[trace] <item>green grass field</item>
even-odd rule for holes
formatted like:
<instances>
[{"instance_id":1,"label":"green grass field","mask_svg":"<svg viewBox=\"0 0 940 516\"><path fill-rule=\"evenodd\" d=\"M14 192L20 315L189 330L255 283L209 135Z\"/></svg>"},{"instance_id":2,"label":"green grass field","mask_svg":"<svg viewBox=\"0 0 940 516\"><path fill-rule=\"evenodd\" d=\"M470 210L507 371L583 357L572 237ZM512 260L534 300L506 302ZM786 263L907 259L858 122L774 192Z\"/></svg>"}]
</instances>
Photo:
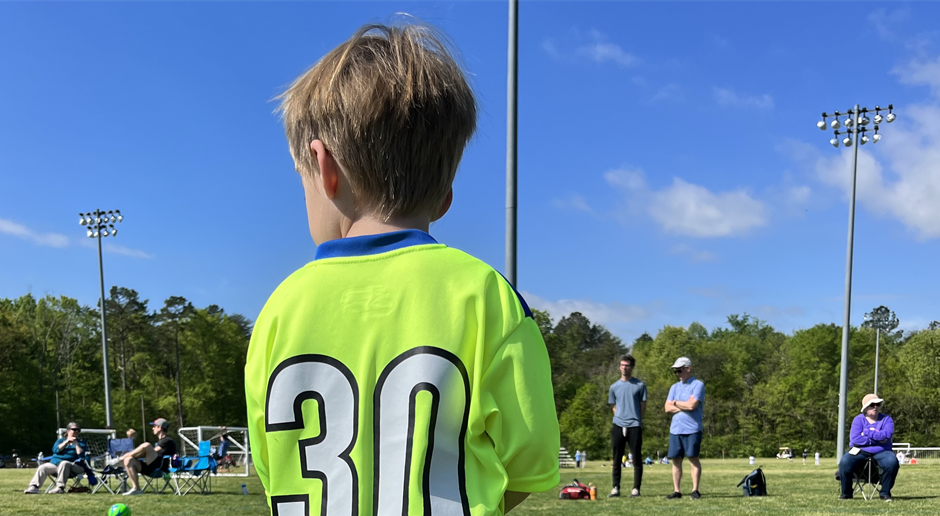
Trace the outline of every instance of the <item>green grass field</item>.
<instances>
[{"instance_id":1,"label":"green grass field","mask_svg":"<svg viewBox=\"0 0 940 516\"><path fill-rule=\"evenodd\" d=\"M702 499L694 501L685 496L680 500L668 501L663 498L671 491L671 467L663 465L645 467L642 498L605 499L610 487L610 468L596 462L581 470L561 469L561 485L549 492L533 495L522 505L511 513L515 516L533 515L605 515L618 516L629 513L693 515L758 514L863 514L882 513L905 514L940 514L940 466L902 466L894 492L894 502L889 504L877 500L866 502L859 497L853 500L838 500L838 485L833 476L836 464L834 459L824 459L821 466L803 465L799 459L791 463L774 459L762 459L757 462L764 465L770 497L744 498L735 484L752 469L745 459L703 460ZM0 469L0 515L28 515L105 516L113 503L127 503L135 516L268 515L258 478L216 478L213 482L213 495L146 495L134 497L113 496L109 494L23 495L23 491L35 470ZM594 482L598 487L599 501L558 500L559 488L577 478L585 483ZM627 494L632 484L633 469L624 469L622 486ZM242 496L240 485L247 483L249 496ZM687 496L691 488L684 488L683 493Z\"/></svg>"}]
</instances>

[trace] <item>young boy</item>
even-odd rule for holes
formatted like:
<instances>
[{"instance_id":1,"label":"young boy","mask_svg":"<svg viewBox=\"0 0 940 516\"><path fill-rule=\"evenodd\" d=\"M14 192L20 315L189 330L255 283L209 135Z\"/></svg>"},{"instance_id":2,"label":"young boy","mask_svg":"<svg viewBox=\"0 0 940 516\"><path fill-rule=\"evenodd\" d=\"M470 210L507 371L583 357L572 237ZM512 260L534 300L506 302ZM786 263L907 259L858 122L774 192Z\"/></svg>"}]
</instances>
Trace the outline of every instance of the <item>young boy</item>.
<instances>
[{"instance_id":1,"label":"young boy","mask_svg":"<svg viewBox=\"0 0 940 516\"><path fill-rule=\"evenodd\" d=\"M499 273L473 257L438 243L427 233L430 223L444 216L452 201L452 183L464 148L475 130L476 104L465 77L440 38L427 27L367 25L319 61L280 97L290 150L303 183L310 233L317 246L316 259L287 278L270 297L254 327L246 363L246 391L251 451L273 514L337 516L408 514L502 515L530 494L557 486L559 438L547 350L527 305Z\"/></svg>"}]
</instances>

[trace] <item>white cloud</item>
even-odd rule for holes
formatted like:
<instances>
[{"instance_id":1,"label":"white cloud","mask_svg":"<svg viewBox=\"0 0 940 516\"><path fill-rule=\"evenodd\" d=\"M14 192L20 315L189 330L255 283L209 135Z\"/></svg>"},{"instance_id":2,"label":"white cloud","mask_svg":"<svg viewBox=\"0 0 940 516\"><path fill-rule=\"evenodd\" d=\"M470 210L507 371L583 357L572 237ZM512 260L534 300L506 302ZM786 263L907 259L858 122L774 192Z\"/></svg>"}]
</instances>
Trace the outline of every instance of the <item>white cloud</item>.
<instances>
[{"instance_id":1,"label":"white cloud","mask_svg":"<svg viewBox=\"0 0 940 516\"><path fill-rule=\"evenodd\" d=\"M672 185L666 189L653 193L649 213L668 232L696 237L718 237L738 235L766 224L765 208L761 202L751 198L744 190L738 190L730 192L714 193L701 186L689 183L679 178L674 178Z\"/></svg>"},{"instance_id":2,"label":"white cloud","mask_svg":"<svg viewBox=\"0 0 940 516\"><path fill-rule=\"evenodd\" d=\"M552 199L552 205L559 209L572 209L594 215L596 214L594 210L585 199L582 195L573 194L567 199Z\"/></svg>"},{"instance_id":3,"label":"white cloud","mask_svg":"<svg viewBox=\"0 0 940 516\"><path fill-rule=\"evenodd\" d=\"M713 90L713 95L717 103L722 106L740 108L745 108L763 110L769 110L774 108L774 101L772 96L768 94L750 96L736 93L733 89L715 87Z\"/></svg>"},{"instance_id":4,"label":"white cloud","mask_svg":"<svg viewBox=\"0 0 940 516\"><path fill-rule=\"evenodd\" d=\"M883 8L879 8L869 14L868 19L869 23L873 26L879 37L883 40L890 41L895 39L895 29L901 29L900 25L907 21L910 16L910 12L906 9L898 9L890 13Z\"/></svg>"},{"instance_id":5,"label":"white cloud","mask_svg":"<svg viewBox=\"0 0 940 516\"><path fill-rule=\"evenodd\" d=\"M655 102L667 100L680 101L684 99L684 96L680 87L674 83L670 83L660 88L653 96L649 102Z\"/></svg>"},{"instance_id":6,"label":"white cloud","mask_svg":"<svg viewBox=\"0 0 940 516\"><path fill-rule=\"evenodd\" d=\"M69 239L64 235L56 233L42 233L36 232L24 225L5 219L0 218L0 233L11 235L31 242L37 245L61 248L69 246Z\"/></svg>"},{"instance_id":7,"label":"white cloud","mask_svg":"<svg viewBox=\"0 0 940 516\"><path fill-rule=\"evenodd\" d=\"M763 203L752 198L742 189L729 192L714 193L704 187L674 177L672 186L657 191L651 190L646 183L643 170L634 168L623 168L606 172L604 176L607 183L625 190L627 206L634 212L639 208L660 224L665 231L676 234L697 237L721 237L741 235L752 229L767 224L766 208Z\"/></svg>"},{"instance_id":8,"label":"white cloud","mask_svg":"<svg viewBox=\"0 0 940 516\"><path fill-rule=\"evenodd\" d=\"M596 30L590 30L587 36L588 42L576 45L570 53L559 49L550 37L542 41L542 49L551 57L561 60L586 60L601 64L610 62L625 68L636 66L641 62L636 56L626 51L620 46L609 41L606 35ZM579 31L574 29L573 33L576 39L584 40Z\"/></svg>"},{"instance_id":9,"label":"white cloud","mask_svg":"<svg viewBox=\"0 0 940 516\"><path fill-rule=\"evenodd\" d=\"M893 68L892 73L899 76L899 81L901 84L929 86L934 95L940 97L940 55L935 60L916 58L903 65Z\"/></svg>"},{"instance_id":10,"label":"white cloud","mask_svg":"<svg viewBox=\"0 0 940 516\"><path fill-rule=\"evenodd\" d=\"M697 250L686 244L677 244L669 251L673 254L687 257L690 261L696 263L713 262L717 261L718 257L715 253L705 250Z\"/></svg>"},{"instance_id":11,"label":"white cloud","mask_svg":"<svg viewBox=\"0 0 940 516\"><path fill-rule=\"evenodd\" d=\"M556 320L575 312L579 312L586 316L592 323L606 325L632 323L644 320L650 316L650 312L644 307L637 305L629 305L618 302L604 303L583 299L579 300L564 299L555 301L548 300L527 292L521 292L531 308L547 311Z\"/></svg>"},{"instance_id":12,"label":"white cloud","mask_svg":"<svg viewBox=\"0 0 940 516\"><path fill-rule=\"evenodd\" d=\"M110 243L103 243L102 250L107 253L118 254L131 257L150 259L154 256L143 251L129 248L118 244Z\"/></svg>"}]
</instances>

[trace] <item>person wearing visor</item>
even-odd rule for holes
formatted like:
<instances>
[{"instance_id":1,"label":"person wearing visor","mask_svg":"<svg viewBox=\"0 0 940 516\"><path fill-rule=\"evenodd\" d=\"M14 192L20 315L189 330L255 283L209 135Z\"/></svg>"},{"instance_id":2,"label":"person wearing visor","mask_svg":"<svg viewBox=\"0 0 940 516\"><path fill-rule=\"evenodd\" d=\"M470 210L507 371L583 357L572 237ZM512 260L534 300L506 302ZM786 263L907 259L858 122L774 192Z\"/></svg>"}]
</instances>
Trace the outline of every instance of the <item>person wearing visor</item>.
<instances>
[{"instance_id":1,"label":"person wearing visor","mask_svg":"<svg viewBox=\"0 0 940 516\"><path fill-rule=\"evenodd\" d=\"M160 469L164 456L171 456L177 454L177 445L167 432L169 424L167 420L162 417L150 423L153 433L159 441L154 445L145 442L132 451L112 461L113 465L123 462L131 487L124 496L144 494L139 485L138 474L148 475Z\"/></svg>"},{"instance_id":2,"label":"person wearing visor","mask_svg":"<svg viewBox=\"0 0 940 516\"><path fill-rule=\"evenodd\" d=\"M877 462L881 470L881 483L880 498L888 503L892 501L891 493L899 468L899 463L892 450L894 423L891 416L881 413L884 401L875 394L868 394L863 398L861 413L854 418L850 432L850 443L852 447L841 459L839 465L839 473L841 484L841 492L840 499L853 499L852 472L871 456Z\"/></svg>"},{"instance_id":3,"label":"person wearing visor","mask_svg":"<svg viewBox=\"0 0 940 516\"><path fill-rule=\"evenodd\" d=\"M683 471L683 458L688 458L691 465L693 490L691 494L692 499L700 499L699 487L701 474L701 464L699 459L703 428L702 417L706 386L692 375L692 361L686 357L681 357L671 366L678 380L670 389L665 406L665 411L673 415L670 430L669 449L666 457L672 460L672 469L674 492L665 498L670 499L682 498L680 487Z\"/></svg>"},{"instance_id":4,"label":"person wearing visor","mask_svg":"<svg viewBox=\"0 0 940 516\"><path fill-rule=\"evenodd\" d=\"M24 493L29 494L41 494L41 488L48 476L56 474L56 487L49 491L50 494L64 494L68 478L84 473L84 468L76 462L84 458L87 450L86 440L80 438L81 428L76 422L70 422L66 428L66 435L58 439L52 447L53 454L49 462L39 465L36 473Z\"/></svg>"}]
</instances>

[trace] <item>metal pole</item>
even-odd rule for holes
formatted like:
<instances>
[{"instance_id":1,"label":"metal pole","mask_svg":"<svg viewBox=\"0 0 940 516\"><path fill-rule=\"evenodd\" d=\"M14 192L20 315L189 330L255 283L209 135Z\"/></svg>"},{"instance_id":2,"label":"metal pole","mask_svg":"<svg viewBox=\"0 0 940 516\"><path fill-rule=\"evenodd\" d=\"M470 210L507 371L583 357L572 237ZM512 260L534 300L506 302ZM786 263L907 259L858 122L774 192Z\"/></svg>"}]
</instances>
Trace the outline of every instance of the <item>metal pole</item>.
<instances>
[{"instance_id":1,"label":"metal pole","mask_svg":"<svg viewBox=\"0 0 940 516\"><path fill-rule=\"evenodd\" d=\"M854 119L854 154L852 172L847 249L844 310L840 376L840 389L837 446L837 459L841 460L845 449L845 441L847 397L847 385L850 326L851 292L855 209L856 184L859 138L859 134L857 122L860 112L860 106L856 105L852 115Z\"/></svg>"},{"instance_id":2,"label":"metal pole","mask_svg":"<svg viewBox=\"0 0 940 516\"><path fill-rule=\"evenodd\" d=\"M518 52L518 0L509 0L508 76L507 81L507 145L506 168L507 181L506 198L506 278L514 288L517 284L516 258L517 240L516 232L517 228L517 106L518 90L517 86L518 72L517 58Z\"/></svg>"},{"instance_id":3,"label":"metal pole","mask_svg":"<svg viewBox=\"0 0 940 516\"><path fill-rule=\"evenodd\" d=\"M876 328L876 358L875 367L874 390L874 394L877 395L878 391L878 382L879 360L880 334L880 328Z\"/></svg>"},{"instance_id":4,"label":"metal pole","mask_svg":"<svg viewBox=\"0 0 940 516\"><path fill-rule=\"evenodd\" d=\"M140 397L141 405L142 426L141 424L142 431L142 434L145 438L146 434L146 429L147 429L145 413L144 406L144 400L142 394Z\"/></svg>"},{"instance_id":5,"label":"metal pole","mask_svg":"<svg viewBox=\"0 0 940 516\"><path fill-rule=\"evenodd\" d=\"M103 266L101 236L100 229L97 234L99 266L100 290L101 294L100 303L101 330L102 340L102 351L104 378L104 382L106 413L106 428L113 429L112 418L112 412L108 360L105 307L105 292L103 276ZM95 211L96 217L101 215L98 210Z\"/></svg>"}]
</instances>

